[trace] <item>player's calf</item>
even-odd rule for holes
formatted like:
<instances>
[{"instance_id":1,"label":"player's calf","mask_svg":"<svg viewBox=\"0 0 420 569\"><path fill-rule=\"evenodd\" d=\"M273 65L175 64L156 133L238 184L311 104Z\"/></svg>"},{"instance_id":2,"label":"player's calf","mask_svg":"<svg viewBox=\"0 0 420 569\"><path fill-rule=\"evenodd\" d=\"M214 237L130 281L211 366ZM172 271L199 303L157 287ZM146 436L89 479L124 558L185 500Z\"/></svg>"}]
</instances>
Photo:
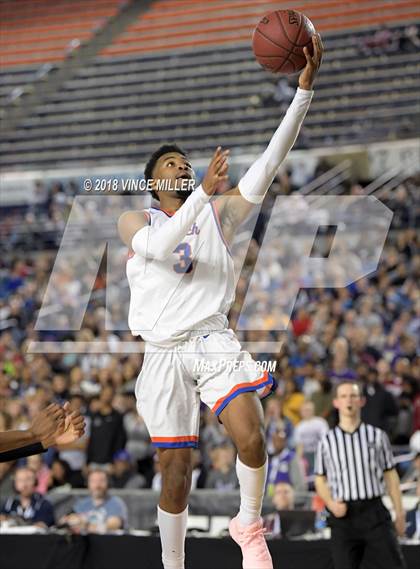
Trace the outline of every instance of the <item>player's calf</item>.
<instances>
[{"instance_id":1,"label":"player's calf","mask_svg":"<svg viewBox=\"0 0 420 569\"><path fill-rule=\"evenodd\" d=\"M168 512L176 514L185 510L191 486L192 468L191 454L191 449L187 448L185 449L159 449L159 456L162 480L162 486L159 507Z\"/></svg>"}]
</instances>

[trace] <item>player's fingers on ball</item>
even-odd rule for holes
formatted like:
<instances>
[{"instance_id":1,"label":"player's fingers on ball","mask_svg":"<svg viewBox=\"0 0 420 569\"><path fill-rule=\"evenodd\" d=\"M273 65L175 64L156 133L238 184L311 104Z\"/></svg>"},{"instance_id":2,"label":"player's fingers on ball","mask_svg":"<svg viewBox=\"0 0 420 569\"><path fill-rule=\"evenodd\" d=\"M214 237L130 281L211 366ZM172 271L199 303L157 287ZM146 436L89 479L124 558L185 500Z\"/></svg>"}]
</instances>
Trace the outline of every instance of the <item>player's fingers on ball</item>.
<instances>
[{"instance_id":1,"label":"player's fingers on ball","mask_svg":"<svg viewBox=\"0 0 420 569\"><path fill-rule=\"evenodd\" d=\"M324 48L321 37L318 33L318 35L317 40L319 56L319 59L321 62L324 51Z\"/></svg>"},{"instance_id":2,"label":"player's fingers on ball","mask_svg":"<svg viewBox=\"0 0 420 569\"><path fill-rule=\"evenodd\" d=\"M322 55L322 50L318 41L316 43L315 54L315 58L317 63L319 63L321 61Z\"/></svg>"},{"instance_id":3,"label":"player's fingers on ball","mask_svg":"<svg viewBox=\"0 0 420 569\"><path fill-rule=\"evenodd\" d=\"M312 59L309 53L309 51L307 47L304 47L303 50L304 54L306 58L307 62L312 63Z\"/></svg>"}]
</instances>

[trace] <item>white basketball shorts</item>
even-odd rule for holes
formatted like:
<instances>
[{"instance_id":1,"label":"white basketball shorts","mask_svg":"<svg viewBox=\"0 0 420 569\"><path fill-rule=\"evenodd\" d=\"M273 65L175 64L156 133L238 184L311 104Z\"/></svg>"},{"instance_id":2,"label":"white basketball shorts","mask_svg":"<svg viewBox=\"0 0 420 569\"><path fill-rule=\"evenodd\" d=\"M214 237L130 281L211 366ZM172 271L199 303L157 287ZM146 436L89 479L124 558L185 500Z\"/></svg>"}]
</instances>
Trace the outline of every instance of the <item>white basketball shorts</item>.
<instances>
[{"instance_id":1,"label":"white basketball shorts","mask_svg":"<svg viewBox=\"0 0 420 569\"><path fill-rule=\"evenodd\" d=\"M242 350L240 344L232 330L227 329L193 337L170 348L161 348L147 344L142 368L137 380L135 390L138 411L144 419L154 446L168 448L198 447L200 417L200 400L204 403L218 416L233 398L244 392L256 391L261 399L273 392L277 386L275 379L266 371L262 371L248 352Z\"/></svg>"}]
</instances>

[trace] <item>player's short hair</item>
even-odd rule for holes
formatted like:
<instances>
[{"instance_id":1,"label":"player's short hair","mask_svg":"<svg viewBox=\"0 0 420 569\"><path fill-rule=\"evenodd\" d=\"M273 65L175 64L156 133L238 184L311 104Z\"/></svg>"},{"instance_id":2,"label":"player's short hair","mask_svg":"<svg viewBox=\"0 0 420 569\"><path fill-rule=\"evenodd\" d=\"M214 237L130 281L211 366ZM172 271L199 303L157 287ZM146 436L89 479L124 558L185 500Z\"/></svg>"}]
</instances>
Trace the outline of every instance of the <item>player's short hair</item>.
<instances>
[{"instance_id":1,"label":"player's short hair","mask_svg":"<svg viewBox=\"0 0 420 569\"><path fill-rule=\"evenodd\" d=\"M175 143L167 143L162 145L156 150L153 153L146 164L144 172L144 177L146 181L153 178L153 170L159 158L165 154L172 152L178 153L186 157L187 153ZM151 191L153 197L159 201L159 198L155 191Z\"/></svg>"}]
</instances>

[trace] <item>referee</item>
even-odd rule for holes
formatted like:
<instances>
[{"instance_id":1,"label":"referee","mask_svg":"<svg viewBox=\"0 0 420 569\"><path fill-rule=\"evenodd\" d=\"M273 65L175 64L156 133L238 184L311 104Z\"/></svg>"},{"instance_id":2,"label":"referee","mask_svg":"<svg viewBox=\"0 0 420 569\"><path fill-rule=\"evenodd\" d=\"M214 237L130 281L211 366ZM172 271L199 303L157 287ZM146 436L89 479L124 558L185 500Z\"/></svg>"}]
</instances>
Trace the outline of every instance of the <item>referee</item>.
<instances>
[{"instance_id":1,"label":"referee","mask_svg":"<svg viewBox=\"0 0 420 569\"><path fill-rule=\"evenodd\" d=\"M317 492L324 501L330 513L331 539L332 555L335 569L358 569L362 566L367 569L405 569L405 564L396 535L403 536L405 529L405 517L402 505L398 474L396 470L389 440L385 432L380 429L361 422L361 409L364 403L358 383L345 381L337 385L335 392L334 405L339 414L339 424L325 435L318 445L315 469L315 484ZM388 511L381 501L386 488L391 498L396 514L395 529Z\"/></svg>"}]
</instances>

